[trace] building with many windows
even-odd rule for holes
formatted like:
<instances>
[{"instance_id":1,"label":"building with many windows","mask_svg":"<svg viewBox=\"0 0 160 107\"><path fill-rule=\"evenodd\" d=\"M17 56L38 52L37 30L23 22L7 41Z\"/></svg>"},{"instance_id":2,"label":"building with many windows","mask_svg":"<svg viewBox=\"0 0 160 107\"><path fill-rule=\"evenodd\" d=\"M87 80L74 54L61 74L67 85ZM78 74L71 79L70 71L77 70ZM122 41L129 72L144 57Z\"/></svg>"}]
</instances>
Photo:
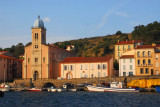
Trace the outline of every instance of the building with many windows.
<instances>
[{"instance_id":1,"label":"building with many windows","mask_svg":"<svg viewBox=\"0 0 160 107\"><path fill-rule=\"evenodd\" d=\"M156 46L154 45L140 45L142 46L137 46L135 49L135 61L136 71L136 75L154 75L154 60L155 50Z\"/></svg>"},{"instance_id":2,"label":"building with many windows","mask_svg":"<svg viewBox=\"0 0 160 107\"><path fill-rule=\"evenodd\" d=\"M38 19L34 22L34 26L31 28L32 32L32 43L29 45L25 47L24 59L23 63L23 67L22 78L24 79L28 79L30 78L34 80L48 78L55 78L59 77L59 62L63 60L67 57L75 57L76 55L75 53L71 52L70 52L66 50L51 46L51 45L46 44L46 29L42 20L41 20L39 16Z\"/></svg>"},{"instance_id":3,"label":"building with many windows","mask_svg":"<svg viewBox=\"0 0 160 107\"><path fill-rule=\"evenodd\" d=\"M124 55L120 57L119 60L119 76L130 76L135 75L135 60L134 55Z\"/></svg>"},{"instance_id":4,"label":"building with many windows","mask_svg":"<svg viewBox=\"0 0 160 107\"><path fill-rule=\"evenodd\" d=\"M127 41L121 41L117 40L119 41L115 44L115 60L118 60L122 55L124 53L133 49L137 46L141 45L144 43L141 41L135 40L131 41L125 40Z\"/></svg>"},{"instance_id":5,"label":"building with many windows","mask_svg":"<svg viewBox=\"0 0 160 107\"><path fill-rule=\"evenodd\" d=\"M61 75L59 76L62 78L72 79L73 78L89 78L100 77L104 77L109 76L114 74L112 74L113 66L113 57L109 56L105 56L107 57L69 57L64 60L60 63L60 70L59 70Z\"/></svg>"},{"instance_id":6,"label":"building with many windows","mask_svg":"<svg viewBox=\"0 0 160 107\"><path fill-rule=\"evenodd\" d=\"M5 79L6 83L8 81L13 81L15 77L16 78L22 78L22 64L23 60L17 59L16 58L4 55L4 53L1 53L0 56L0 81L4 81Z\"/></svg>"}]
</instances>

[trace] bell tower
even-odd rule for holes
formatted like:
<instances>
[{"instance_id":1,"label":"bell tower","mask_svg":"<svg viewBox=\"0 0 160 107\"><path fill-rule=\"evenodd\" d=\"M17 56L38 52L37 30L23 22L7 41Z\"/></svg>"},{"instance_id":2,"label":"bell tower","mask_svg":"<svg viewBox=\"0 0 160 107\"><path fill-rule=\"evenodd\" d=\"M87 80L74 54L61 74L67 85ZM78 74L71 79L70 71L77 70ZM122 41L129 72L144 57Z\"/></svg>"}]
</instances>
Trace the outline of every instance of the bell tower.
<instances>
[{"instance_id":1,"label":"bell tower","mask_svg":"<svg viewBox=\"0 0 160 107\"><path fill-rule=\"evenodd\" d=\"M32 42L33 48L38 49L41 45L42 44L46 44L46 29L44 28L44 24L42 20L41 21L40 16L38 16L38 19L34 22L34 26L32 28Z\"/></svg>"}]
</instances>

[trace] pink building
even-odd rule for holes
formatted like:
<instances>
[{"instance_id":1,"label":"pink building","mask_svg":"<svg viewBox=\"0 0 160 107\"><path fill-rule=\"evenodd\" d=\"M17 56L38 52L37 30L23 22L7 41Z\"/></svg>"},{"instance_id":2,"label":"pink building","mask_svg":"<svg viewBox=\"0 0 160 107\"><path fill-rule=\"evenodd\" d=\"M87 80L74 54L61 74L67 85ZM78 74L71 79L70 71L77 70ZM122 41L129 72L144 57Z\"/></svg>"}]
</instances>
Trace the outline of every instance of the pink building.
<instances>
[{"instance_id":1,"label":"pink building","mask_svg":"<svg viewBox=\"0 0 160 107\"><path fill-rule=\"evenodd\" d=\"M22 62L23 60L18 59L8 56L0 54L0 81L4 81L4 79L7 81L13 81L15 77L16 78L21 78L22 76Z\"/></svg>"}]
</instances>

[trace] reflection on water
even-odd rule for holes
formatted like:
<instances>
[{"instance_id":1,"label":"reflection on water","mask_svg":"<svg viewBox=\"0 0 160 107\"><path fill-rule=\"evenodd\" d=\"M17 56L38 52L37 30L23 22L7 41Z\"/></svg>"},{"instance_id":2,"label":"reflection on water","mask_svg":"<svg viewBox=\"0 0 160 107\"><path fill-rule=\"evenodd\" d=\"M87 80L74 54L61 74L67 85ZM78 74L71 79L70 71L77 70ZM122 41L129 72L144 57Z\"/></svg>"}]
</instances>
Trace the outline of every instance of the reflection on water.
<instances>
[{"instance_id":1,"label":"reflection on water","mask_svg":"<svg viewBox=\"0 0 160 107\"><path fill-rule=\"evenodd\" d=\"M55 92L57 93L49 92L5 92L5 96L4 97L0 97L0 107L54 107L52 106L57 107L105 107L116 106L114 107L121 106L126 107L130 106L133 107L138 106L151 107L156 107L160 106L160 94L158 93L120 93L96 92L60 92L62 93Z\"/></svg>"}]
</instances>

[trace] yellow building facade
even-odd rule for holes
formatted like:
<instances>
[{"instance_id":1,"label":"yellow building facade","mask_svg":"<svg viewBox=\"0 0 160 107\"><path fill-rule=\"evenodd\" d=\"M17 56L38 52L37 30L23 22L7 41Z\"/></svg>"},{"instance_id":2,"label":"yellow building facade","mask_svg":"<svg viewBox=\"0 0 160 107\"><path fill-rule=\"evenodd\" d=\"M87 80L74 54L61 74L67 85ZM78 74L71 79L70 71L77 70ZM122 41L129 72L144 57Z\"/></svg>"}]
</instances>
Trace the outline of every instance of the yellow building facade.
<instances>
[{"instance_id":1,"label":"yellow building facade","mask_svg":"<svg viewBox=\"0 0 160 107\"><path fill-rule=\"evenodd\" d=\"M135 40L131 41L126 41L128 40L124 41L121 41L117 40L119 41L115 44L115 53L114 51L115 56L115 60L118 60L122 55L123 54L126 52L127 52L135 48L136 46L144 44L142 43L144 42Z\"/></svg>"},{"instance_id":2,"label":"yellow building facade","mask_svg":"<svg viewBox=\"0 0 160 107\"><path fill-rule=\"evenodd\" d=\"M154 75L154 60L155 50L155 46L149 45L140 45L142 46L137 46L135 49L135 61L136 71L136 75Z\"/></svg>"}]
</instances>

